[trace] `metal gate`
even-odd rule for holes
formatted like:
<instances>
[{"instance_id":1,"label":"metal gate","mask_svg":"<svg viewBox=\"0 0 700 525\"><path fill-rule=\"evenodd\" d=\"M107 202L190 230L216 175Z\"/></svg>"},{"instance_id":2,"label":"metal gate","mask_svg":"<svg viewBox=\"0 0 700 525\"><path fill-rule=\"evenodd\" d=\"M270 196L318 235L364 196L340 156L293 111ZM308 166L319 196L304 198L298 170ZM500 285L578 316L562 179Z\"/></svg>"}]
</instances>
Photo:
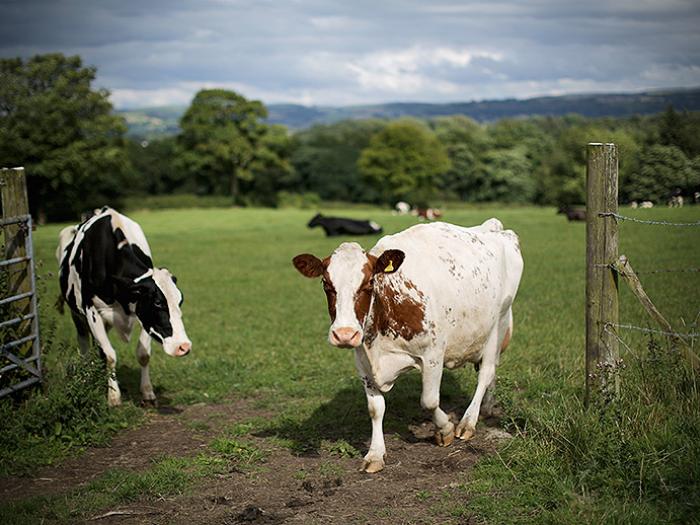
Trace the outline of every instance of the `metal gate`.
<instances>
[{"instance_id":1,"label":"metal gate","mask_svg":"<svg viewBox=\"0 0 700 525\"><path fill-rule=\"evenodd\" d=\"M39 320L32 238L32 220L28 213L0 219L0 228L3 234L4 248L0 261L0 342L0 398L41 381L40 339L39 334ZM24 189L26 207L26 189L23 170L20 178L16 170L2 170L3 179L0 183L4 191L20 182ZM3 212L8 212L13 207L3 198Z\"/></svg>"}]
</instances>

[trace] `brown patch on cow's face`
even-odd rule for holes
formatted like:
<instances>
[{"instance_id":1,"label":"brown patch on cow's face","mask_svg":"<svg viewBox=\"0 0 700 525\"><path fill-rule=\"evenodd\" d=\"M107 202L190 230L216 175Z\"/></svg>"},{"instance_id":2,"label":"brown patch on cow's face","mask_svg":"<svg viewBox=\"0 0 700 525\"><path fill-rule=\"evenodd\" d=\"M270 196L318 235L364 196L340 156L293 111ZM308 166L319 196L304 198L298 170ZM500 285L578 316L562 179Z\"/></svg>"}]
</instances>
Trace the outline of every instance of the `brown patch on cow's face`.
<instances>
[{"instance_id":1,"label":"brown patch on cow's face","mask_svg":"<svg viewBox=\"0 0 700 525\"><path fill-rule=\"evenodd\" d=\"M331 322L334 322L336 317L336 303L337 293L328 273L327 269L330 259L329 257L323 260L324 269L322 283L325 295L326 294L328 310Z\"/></svg>"},{"instance_id":2,"label":"brown patch on cow's face","mask_svg":"<svg viewBox=\"0 0 700 525\"><path fill-rule=\"evenodd\" d=\"M402 282L406 288L416 290L420 299L418 302L412 297L400 293L388 282L380 278L375 285L375 298L372 310L373 325L366 335L366 342L371 343L378 333L396 338L400 337L408 341L424 331L425 306L423 302L424 296L411 281L406 280Z\"/></svg>"},{"instance_id":3,"label":"brown patch on cow's face","mask_svg":"<svg viewBox=\"0 0 700 525\"><path fill-rule=\"evenodd\" d=\"M372 255L367 254L368 259L362 269L363 275L363 279L361 284L355 295L354 309L358 322L362 327L369 311L370 307L373 290L373 280L374 270L377 258Z\"/></svg>"}]
</instances>

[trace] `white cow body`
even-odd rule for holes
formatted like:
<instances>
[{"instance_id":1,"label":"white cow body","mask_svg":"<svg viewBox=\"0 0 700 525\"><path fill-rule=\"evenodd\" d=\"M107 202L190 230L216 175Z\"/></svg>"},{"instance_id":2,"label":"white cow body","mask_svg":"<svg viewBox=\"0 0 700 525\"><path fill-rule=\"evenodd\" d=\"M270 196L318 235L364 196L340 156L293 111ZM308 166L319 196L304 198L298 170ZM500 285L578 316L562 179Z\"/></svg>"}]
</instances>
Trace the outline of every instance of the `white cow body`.
<instances>
[{"instance_id":1,"label":"white cow body","mask_svg":"<svg viewBox=\"0 0 700 525\"><path fill-rule=\"evenodd\" d=\"M432 411L438 445L450 445L455 435L466 440L473 436L483 398L485 411L492 409L493 399L487 389L495 384L495 367L512 334L512 303L517 291L523 268L517 237L512 231L503 231L500 221L492 218L479 226L466 228L441 222L417 225L397 234L383 237L367 254L355 243L343 243L327 260L317 262L324 266L324 282L336 290L329 297L329 310L332 295L335 315L329 333L330 344L354 347L357 368L365 387L372 424L372 441L364 465L365 471L374 472L383 469L385 450L382 425L385 404L382 394L390 390L401 373L412 368L420 369L423 377L422 406ZM439 406L439 392L443 367L456 368L467 363L479 364L478 389L459 424L456 428ZM369 286L372 294L368 309L362 306L362 293ZM295 261L298 269L307 276L314 274Z\"/></svg>"},{"instance_id":2,"label":"white cow body","mask_svg":"<svg viewBox=\"0 0 700 525\"><path fill-rule=\"evenodd\" d=\"M518 288L523 265L518 249L517 237L510 231L491 232L487 228L495 223L466 228L441 222L429 224L420 224L394 235L383 237L369 253L378 257L387 249L400 249L407 255L400 272L384 276L385 284L402 296L411 297L424 305L425 311L423 324L426 330L409 341L400 336L379 334L371 344L360 347L356 351L367 355L373 384L383 392L390 391L395 379L410 357L412 367L422 369L431 358L440 358L449 369L481 362L487 337L500 322L505 330L511 323L510 308ZM366 325L373 323L371 308ZM408 287L406 283L413 283L414 287Z\"/></svg>"}]
</instances>

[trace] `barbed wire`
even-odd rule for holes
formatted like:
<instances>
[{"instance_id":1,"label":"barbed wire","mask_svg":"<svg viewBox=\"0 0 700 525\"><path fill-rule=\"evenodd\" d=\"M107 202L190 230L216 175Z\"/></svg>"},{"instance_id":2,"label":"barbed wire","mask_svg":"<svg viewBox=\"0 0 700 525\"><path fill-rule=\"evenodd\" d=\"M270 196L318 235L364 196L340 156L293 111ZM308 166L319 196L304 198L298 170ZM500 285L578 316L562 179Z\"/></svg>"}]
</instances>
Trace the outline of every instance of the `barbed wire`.
<instances>
[{"instance_id":1,"label":"barbed wire","mask_svg":"<svg viewBox=\"0 0 700 525\"><path fill-rule=\"evenodd\" d=\"M691 339L700 337L700 333L695 333L691 332L689 333L671 332L657 329L647 328L629 324L608 323L605 323L604 329L611 327L633 330L645 333L664 335L666 336Z\"/></svg>"},{"instance_id":2,"label":"barbed wire","mask_svg":"<svg viewBox=\"0 0 700 525\"><path fill-rule=\"evenodd\" d=\"M635 274L645 274L668 273L693 273L700 272L700 268L667 268L665 269L639 270L635 270ZM614 269L614 265L610 263L608 264L595 264L591 266L599 268L605 268Z\"/></svg>"},{"instance_id":3,"label":"barbed wire","mask_svg":"<svg viewBox=\"0 0 700 525\"><path fill-rule=\"evenodd\" d=\"M666 221L658 220L644 220L622 215L612 212L602 212L597 215L603 217L612 217L619 221L628 221L642 224L657 225L680 227L700 227L700 221L695 222L691 223L675 223Z\"/></svg>"},{"instance_id":4,"label":"barbed wire","mask_svg":"<svg viewBox=\"0 0 700 525\"><path fill-rule=\"evenodd\" d=\"M613 325L610 323L605 323L603 330L604 332L613 336L636 358L639 358L639 354L634 350L614 331L609 328ZM606 341L603 341L607 348L610 352L610 347L608 346Z\"/></svg>"},{"instance_id":5,"label":"barbed wire","mask_svg":"<svg viewBox=\"0 0 700 525\"><path fill-rule=\"evenodd\" d=\"M665 269L645 270L640 270L635 272L638 274L646 274L667 273L683 273L700 272L700 268L687 268L683 269L677 268L673 268L669 269Z\"/></svg>"}]
</instances>

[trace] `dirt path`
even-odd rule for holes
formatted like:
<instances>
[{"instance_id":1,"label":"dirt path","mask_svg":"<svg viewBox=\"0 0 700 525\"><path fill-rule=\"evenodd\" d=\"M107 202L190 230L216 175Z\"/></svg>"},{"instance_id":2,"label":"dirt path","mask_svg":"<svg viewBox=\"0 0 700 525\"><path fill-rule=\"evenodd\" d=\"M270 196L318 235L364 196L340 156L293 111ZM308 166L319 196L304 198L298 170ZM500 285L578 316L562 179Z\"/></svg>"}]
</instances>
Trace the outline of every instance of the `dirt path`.
<instances>
[{"instance_id":1,"label":"dirt path","mask_svg":"<svg viewBox=\"0 0 700 525\"><path fill-rule=\"evenodd\" d=\"M185 495L97 510L87 523L112 524L202 524L246 524L317 523L321 524L398 523L427 524L435 522L461 524L476 522L474 516L451 516L454 512L444 504L446 494L453 493L458 499L457 475L469 470L480 457L493 451L497 440L504 438L504 433L493 427L481 427L476 437L468 443L458 442L447 448L436 447L432 441L432 424L410 427L412 440L392 433L386 436L388 458L385 470L379 474L369 475L358 470L362 459L337 457L323 452L310 456L296 456L269 437L250 435L245 438L266 453L264 463L243 470L235 468L225 474L207 478L186 491ZM197 405L162 413L151 413L146 423L139 427L119 434L108 447L95 448L58 466L42 469L34 478L0 478L0 499L5 501L66 492L88 483L109 469L117 467L137 471L147 469L157 457L195 455L209 444L223 426L266 414L250 410L249 403L242 402L220 405Z\"/></svg>"}]
</instances>

